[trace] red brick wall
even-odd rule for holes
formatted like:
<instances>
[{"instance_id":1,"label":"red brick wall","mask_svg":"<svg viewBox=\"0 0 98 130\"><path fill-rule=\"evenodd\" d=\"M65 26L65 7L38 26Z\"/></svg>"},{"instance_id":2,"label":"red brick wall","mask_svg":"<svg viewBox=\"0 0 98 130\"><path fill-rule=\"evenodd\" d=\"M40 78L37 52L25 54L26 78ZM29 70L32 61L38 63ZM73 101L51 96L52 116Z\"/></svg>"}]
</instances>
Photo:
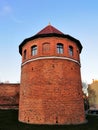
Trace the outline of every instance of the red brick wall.
<instances>
[{"instance_id":1,"label":"red brick wall","mask_svg":"<svg viewBox=\"0 0 98 130\"><path fill-rule=\"evenodd\" d=\"M51 37L46 37L44 38L40 38L30 41L23 46L22 51L22 62L25 62L26 60L38 57L45 56L63 56L75 59L75 60L80 61L79 54L79 49L76 44L77 43L73 43L75 42L69 40L65 38ZM56 47L57 43L63 43L64 45L64 54L57 54ZM33 45L37 45L38 47L38 55L34 56L31 56L31 48ZM50 51L47 52L49 53L43 53L43 52L42 48L43 49L42 45L45 43L48 43L46 42L50 43ZM70 57L68 51L68 46L71 45L72 45L74 50L74 54L73 57ZM27 50L27 57L24 61L23 57L23 54L24 50Z\"/></svg>"},{"instance_id":2,"label":"red brick wall","mask_svg":"<svg viewBox=\"0 0 98 130\"><path fill-rule=\"evenodd\" d=\"M5 109L12 108L10 109L17 108L18 108L19 102L19 90L20 84L11 84L7 83L9 84L3 83L1 83L0 86L0 109Z\"/></svg>"},{"instance_id":3,"label":"red brick wall","mask_svg":"<svg viewBox=\"0 0 98 130\"><path fill-rule=\"evenodd\" d=\"M75 43L67 39L61 38L51 37L53 38L41 38L31 41L24 45L22 49L23 51L27 48L27 59L22 61L21 76L20 94L19 115L19 120L23 122L29 123L46 124L76 124L85 122L84 109L82 94L81 79L80 68L79 61L80 63L79 54L79 50ZM59 43L63 43L64 45L64 54L57 54L56 49L56 44ZM50 52L47 53L49 54L43 53L42 46L42 45L46 42L50 43ZM31 46L33 45L38 45L38 55L35 56L31 56ZM42 57L43 55L44 57L49 56L58 56L55 58L49 59L44 59L32 61L29 61L29 60L33 58ZM68 45L72 45L74 49L74 53L73 57L70 57L68 53ZM59 59L57 57L65 57L70 58L77 61L78 63L75 62L71 60Z\"/></svg>"}]
</instances>

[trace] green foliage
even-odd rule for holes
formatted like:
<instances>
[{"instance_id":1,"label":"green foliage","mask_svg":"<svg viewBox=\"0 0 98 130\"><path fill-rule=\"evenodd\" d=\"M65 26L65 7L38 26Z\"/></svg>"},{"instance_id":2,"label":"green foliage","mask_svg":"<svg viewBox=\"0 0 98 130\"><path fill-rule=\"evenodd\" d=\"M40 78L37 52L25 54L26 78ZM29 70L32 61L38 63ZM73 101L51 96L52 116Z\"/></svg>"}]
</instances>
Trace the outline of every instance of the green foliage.
<instances>
[{"instance_id":1,"label":"green foliage","mask_svg":"<svg viewBox=\"0 0 98 130\"><path fill-rule=\"evenodd\" d=\"M79 125L40 125L28 124L22 123L18 121L18 111L16 110L0 110L0 130L98 130L98 117L96 116L89 116L87 117L88 123Z\"/></svg>"}]
</instances>

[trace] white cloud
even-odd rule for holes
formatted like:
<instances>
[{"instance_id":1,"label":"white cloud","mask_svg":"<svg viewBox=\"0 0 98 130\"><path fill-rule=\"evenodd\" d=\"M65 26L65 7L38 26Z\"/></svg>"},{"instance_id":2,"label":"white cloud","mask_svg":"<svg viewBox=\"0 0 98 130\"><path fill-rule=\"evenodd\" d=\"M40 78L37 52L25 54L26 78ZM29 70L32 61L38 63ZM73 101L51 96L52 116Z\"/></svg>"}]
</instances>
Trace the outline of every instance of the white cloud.
<instances>
[{"instance_id":1,"label":"white cloud","mask_svg":"<svg viewBox=\"0 0 98 130\"><path fill-rule=\"evenodd\" d=\"M12 10L11 6L7 5L4 5L0 10L0 16L4 16L9 15L12 13Z\"/></svg>"},{"instance_id":2,"label":"white cloud","mask_svg":"<svg viewBox=\"0 0 98 130\"><path fill-rule=\"evenodd\" d=\"M0 16L1 18L5 17L9 17L13 22L18 23L22 23L23 21L18 18L14 15L13 10L11 6L7 4L3 5L0 9Z\"/></svg>"}]
</instances>

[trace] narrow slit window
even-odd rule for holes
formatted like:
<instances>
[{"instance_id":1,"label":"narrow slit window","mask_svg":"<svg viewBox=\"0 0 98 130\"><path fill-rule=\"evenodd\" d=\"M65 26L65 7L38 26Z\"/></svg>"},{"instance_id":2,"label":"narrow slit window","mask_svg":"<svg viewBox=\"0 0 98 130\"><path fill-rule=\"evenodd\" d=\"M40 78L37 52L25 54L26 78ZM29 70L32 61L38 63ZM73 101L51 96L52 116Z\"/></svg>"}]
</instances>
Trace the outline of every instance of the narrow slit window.
<instances>
[{"instance_id":1,"label":"narrow slit window","mask_svg":"<svg viewBox=\"0 0 98 130\"><path fill-rule=\"evenodd\" d=\"M63 44L59 43L57 45L57 53L59 54L63 54L64 50L63 48Z\"/></svg>"},{"instance_id":2,"label":"narrow slit window","mask_svg":"<svg viewBox=\"0 0 98 130\"><path fill-rule=\"evenodd\" d=\"M24 59L23 57L24 61L26 58L27 53L26 55L27 51L25 49L24 51L24 57L23 55Z\"/></svg>"},{"instance_id":3,"label":"narrow slit window","mask_svg":"<svg viewBox=\"0 0 98 130\"><path fill-rule=\"evenodd\" d=\"M33 56L37 55L37 46L35 45L31 47L31 55Z\"/></svg>"}]
</instances>

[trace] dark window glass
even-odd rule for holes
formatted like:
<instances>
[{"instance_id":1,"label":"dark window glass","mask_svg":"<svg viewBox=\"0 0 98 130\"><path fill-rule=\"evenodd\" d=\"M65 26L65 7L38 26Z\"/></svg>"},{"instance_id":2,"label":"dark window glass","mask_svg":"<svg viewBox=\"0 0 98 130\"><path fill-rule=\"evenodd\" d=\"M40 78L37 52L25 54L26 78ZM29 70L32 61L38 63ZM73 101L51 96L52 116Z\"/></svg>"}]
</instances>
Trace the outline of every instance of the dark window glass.
<instances>
[{"instance_id":1,"label":"dark window glass","mask_svg":"<svg viewBox=\"0 0 98 130\"><path fill-rule=\"evenodd\" d=\"M73 47L71 46L69 46L69 55L72 56L73 56Z\"/></svg>"},{"instance_id":2,"label":"dark window glass","mask_svg":"<svg viewBox=\"0 0 98 130\"><path fill-rule=\"evenodd\" d=\"M57 45L57 53L59 54L63 54L64 50L63 48L63 44L59 43Z\"/></svg>"},{"instance_id":3,"label":"dark window glass","mask_svg":"<svg viewBox=\"0 0 98 130\"><path fill-rule=\"evenodd\" d=\"M24 50L24 57L23 55L24 59L23 57L24 61L26 58L26 50Z\"/></svg>"},{"instance_id":4,"label":"dark window glass","mask_svg":"<svg viewBox=\"0 0 98 130\"><path fill-rule=\"evenodd\" d=\"M31 47L31 54L32 56L37 55L37 46L35 45Z\"/></svg>"}]
</instances>

